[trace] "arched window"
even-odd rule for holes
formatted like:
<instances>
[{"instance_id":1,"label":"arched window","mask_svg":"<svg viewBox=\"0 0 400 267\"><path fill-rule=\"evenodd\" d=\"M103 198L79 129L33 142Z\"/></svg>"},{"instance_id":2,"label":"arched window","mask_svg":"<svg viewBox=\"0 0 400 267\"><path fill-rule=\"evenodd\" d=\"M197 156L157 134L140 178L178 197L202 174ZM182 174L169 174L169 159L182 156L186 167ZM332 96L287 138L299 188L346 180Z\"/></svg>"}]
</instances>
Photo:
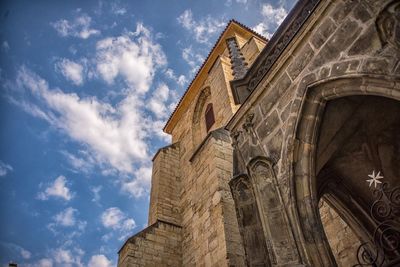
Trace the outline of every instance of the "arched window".
<instances>
[{"instance_id":1,"label":"arched window","mask_svg":"<svg viewBox=\"0 0 400 267\"><path fill-rule=\"evenodd\" d=\"M208 103L211 103L211 90L208 86L203 89L200 92L193 110L192 131L192 139L194 148L196 148L203 140L206 137L208 130L204 121L205 119L204 117L206 113L205 111L208 110Z\"/></svg>"},{"instance_id":2,"label":"arched window","mask_svg":"<svg viewBox=\"0 0 400 267\"><path fill-rule=\"evenodd\" d=\"M213 111L213 107L212 103L209 103L206 108L205 111L205 120L207 133L209 130L215 122L214 112Z\"/></svg>"}]
</instances>

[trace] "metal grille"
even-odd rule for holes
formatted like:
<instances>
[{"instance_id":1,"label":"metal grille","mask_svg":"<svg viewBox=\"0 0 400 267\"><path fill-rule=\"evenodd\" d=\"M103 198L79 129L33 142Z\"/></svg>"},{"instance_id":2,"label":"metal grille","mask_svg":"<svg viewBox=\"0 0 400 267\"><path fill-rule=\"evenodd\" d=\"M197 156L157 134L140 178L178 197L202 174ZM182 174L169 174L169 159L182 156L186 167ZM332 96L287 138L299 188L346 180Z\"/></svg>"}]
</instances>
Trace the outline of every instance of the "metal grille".
<instances>
[{"instance_id":1,"label":"metal grille","mask_svg":"<svg viewBox=\"0 0 400 267\"><path fill-rule=\"evenodd\" d=\"M357 251L357 256L358 264L354 265L354 267L365 266L375 266L379 267L400 266L400 187L390 188L389 183L382 183L378 188L373 191L374 198L375 200L371 206L370 211L370 215L376 224L376 225L371 242L366 242L360 245Z\"/></svg>"}]
</instances>

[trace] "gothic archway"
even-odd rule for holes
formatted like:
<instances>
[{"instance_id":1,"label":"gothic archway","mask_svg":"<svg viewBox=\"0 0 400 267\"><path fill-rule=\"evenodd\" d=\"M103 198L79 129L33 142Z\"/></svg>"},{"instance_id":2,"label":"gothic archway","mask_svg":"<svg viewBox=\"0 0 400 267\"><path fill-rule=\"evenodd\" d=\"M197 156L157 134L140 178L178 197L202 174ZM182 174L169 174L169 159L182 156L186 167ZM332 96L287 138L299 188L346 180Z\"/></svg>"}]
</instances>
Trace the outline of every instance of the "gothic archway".
<instances>
[{"instance_id":1,"label":"gothic archway","mask_svg":"<svg viewBox=\"0 0 400 267\"><path fill-rule=\"evenodd\" d=\"M202 89L197 99L196 104L194 108L192 120L192 130L193 142L194 148L201 143L202 140L205 136L207 132L206 130L206 126L203 120L202 119L204 115L204 109L206 106L211 100L211 91L210 87L205 87L207 88Z\"/></svg>"},{"instance_id":2,"label":"gothic archway","mask_svg":"<svg viewBox=\"0 0 400 267\"><path fill-rule=\"evenodd\" d=\"M304 256L308 264L312 266L335 266L336 264L329 245L326 238L318 211L318 203L320 195L317 175L322 168L320 162L317 162L317 151L321 127L327 103L333 100L351 96L378 96L399 101L400 99L400 86L386 77L373 78L371 77L353 77L351 78L343 78L327 81L310 86L307 90L306 96L303 104L302 111L297 124L295 137L298 144L297 154L295 154L293 174L291 182L293 207L292 213L296 218L297 230ZM368 225L363 226L368 229Z\"/></svg>"}]
</instances>

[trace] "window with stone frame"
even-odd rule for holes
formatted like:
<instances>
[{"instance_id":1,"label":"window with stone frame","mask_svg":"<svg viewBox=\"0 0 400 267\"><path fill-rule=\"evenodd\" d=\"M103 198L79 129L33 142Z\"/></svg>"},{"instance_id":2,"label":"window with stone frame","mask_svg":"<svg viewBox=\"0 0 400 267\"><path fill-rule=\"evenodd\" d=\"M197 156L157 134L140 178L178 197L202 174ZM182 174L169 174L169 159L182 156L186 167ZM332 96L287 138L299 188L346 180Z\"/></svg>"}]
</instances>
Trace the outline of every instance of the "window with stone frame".
<instances>
[{"instance_id":1,"label":"window with stone frame","mask_svg":"<svg viewBox=\"0 0 400 267\"><path fill-rule=\"evenodd\" d=\"M213 111L213 107L212 103L209 103L206 108L205 113L205 118L206 128L207 132L208 132L215 122L214 112Z\"/></svg>"}]
</instances>

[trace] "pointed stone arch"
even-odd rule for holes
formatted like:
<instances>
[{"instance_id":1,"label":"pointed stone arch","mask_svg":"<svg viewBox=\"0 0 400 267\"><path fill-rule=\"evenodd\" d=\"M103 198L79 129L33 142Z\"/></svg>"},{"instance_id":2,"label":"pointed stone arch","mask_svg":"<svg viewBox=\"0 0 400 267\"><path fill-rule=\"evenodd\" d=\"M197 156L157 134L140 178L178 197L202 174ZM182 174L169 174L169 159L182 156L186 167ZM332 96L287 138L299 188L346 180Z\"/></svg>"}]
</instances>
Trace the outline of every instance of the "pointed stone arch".
<instances>
[{"instance_id":1,"label":"pointed stone arch","mask_svg":"<svg viewBox=\"0 0 400 267\"><path fill-rule=\"evenodd\" d=\"M257 203L254 193L254 189L252 183L247 175L243 174L235 177L229 182L233 198L235 202L236 213L238 219L239 229L242 239L246 255L246 259L248 266L270 265L270 261L266 252L268 250L267 241L264 234Z\"/></svg>"},{"instance_id":2,"label":"pointed stone arch","mask_svg":"<svg viewBox=\"0 0 400 267\"><path fill-rule=\"evenodd\" d=\"M257 156L248 163L247 168L253 187L255 197L257 202L265 237L266 237L269 257L271 261L274 265L282 265L289 262L295 265L300 263L300 259L295 246L294 236L290 230L291 228L290 223L273 167L273 161L263 156Z\"/></svg>"},{"instance_id":3,"label":"pointed stone arch","mask_svg":"<svg viewBox=\"0 0 400 267\"><path fill-rule=\"evenodd\" d=\"M318 211L318 189L316 183L316 149L322 117L325 109L326 103L331 100L349 96L363 96L368 95L375 96L379 96L400 101L400 85L399 81L387 76L373 76L366 76L342 77L321 81L309 86L306 90L306 94L302 104L301 111L295 127L295 143L297 143L297 147L294 153L293 173L290 174L291 206L291 213L294 217L295 222L296 238L298 238L301 252L306 262L312 266L336 266L329 244L326 238Z\"/></svg>"},{"instance_id":4,"label":"pointed stone arch","mask_svg":"<svg viewBox=\"0 0 400 267\"><path fill-rule=\"evenodd\" d=\"M196 124L200 122L202 115L202 111L204 107L206 102L210 99L211 95L211 90L209 86L203 89L202 89L197 99L193 114L193 119L192 117L193 124Z\"/></svg>"},{"instance_id":5,"label":"pointed stone arch","mask_svg":"<svg viewBox=\"0 0 400 267\"><path fill-rule=\"evenodd\" d=\"M196 103L193 111L192 122L192 132L193 142L194 148L201 143L202 139L206 136L207 131L205 131L205 123L203 119L204 117L204 112L203 112L206 105L206 104L211 102L211 88L208 86L201 90L201 91L196 101Z\"/></svg>"}]
</instances>

